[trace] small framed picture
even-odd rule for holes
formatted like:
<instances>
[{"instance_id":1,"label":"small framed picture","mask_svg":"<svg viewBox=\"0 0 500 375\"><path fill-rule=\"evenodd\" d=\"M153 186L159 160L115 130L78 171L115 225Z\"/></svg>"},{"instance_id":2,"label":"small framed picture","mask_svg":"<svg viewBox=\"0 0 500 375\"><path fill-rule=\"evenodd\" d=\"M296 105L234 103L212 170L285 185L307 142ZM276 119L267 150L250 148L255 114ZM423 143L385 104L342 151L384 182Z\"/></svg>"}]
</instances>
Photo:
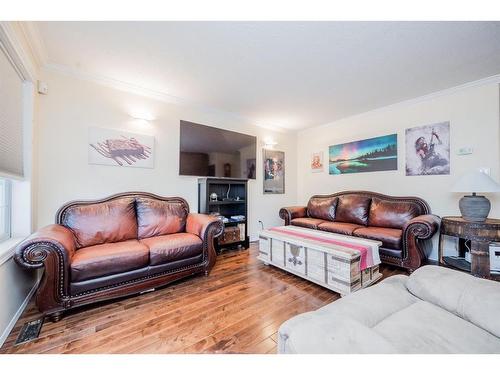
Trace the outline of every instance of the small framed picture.
<instances>
[{"instance_id":1,"label":"small framed picture","mask_svg":"<svg viewBox=\"0 0 500 375\"><path fill-rule=\"evenodd\" d=\"M324 155L323 151L318 152L312 153L311 160L311 164L310 164L312 173L313 172L323 172L324 168L324 163L323 161Z\"/></svg>"}]
</instances>

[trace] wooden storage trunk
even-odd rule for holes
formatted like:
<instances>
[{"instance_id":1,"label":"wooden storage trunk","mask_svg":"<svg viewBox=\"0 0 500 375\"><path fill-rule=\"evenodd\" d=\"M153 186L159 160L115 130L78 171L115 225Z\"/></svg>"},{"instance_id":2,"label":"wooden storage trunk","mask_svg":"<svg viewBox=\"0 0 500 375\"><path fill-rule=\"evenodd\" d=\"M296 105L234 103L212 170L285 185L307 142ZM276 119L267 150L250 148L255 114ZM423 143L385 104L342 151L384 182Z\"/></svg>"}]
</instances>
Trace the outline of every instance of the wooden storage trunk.
<instances>
[{"instance_id":1,"label":"wooden storage trunk","mask_svg":"<svg viewBox=\"0 0 500 375\"><path fill-rule=\"evenodd\" d=\"M219 240L219 245L224 245L234 243L240 241L240 230L238 226L233 226L229 227L225 227L223 234L219 237L218 242Z\"/></svg>"},{"instance_id":2,"label":"wooden storage trunk","mask_svg":"<svg viewBox=\"0 0 500 375\"><path fill-rule=\"evenodd\" d=\"M347 248L342 250L340 245L327 245L312 241L306 241L271 231L264 230L259 235L259 253L258 258L267 264L271 264L343 295L348 294L370 285L379 280L382 276L379 272L379 266L375 265L364 270L360 270L360 253ZM358 242L363 241L372 245L376 244L376 251L381 244L377 241L353 239ZM342 236L342 240L346 240L346 236ZM332 233L330 237L336 237Z\"/></svg>"}]
</instances>

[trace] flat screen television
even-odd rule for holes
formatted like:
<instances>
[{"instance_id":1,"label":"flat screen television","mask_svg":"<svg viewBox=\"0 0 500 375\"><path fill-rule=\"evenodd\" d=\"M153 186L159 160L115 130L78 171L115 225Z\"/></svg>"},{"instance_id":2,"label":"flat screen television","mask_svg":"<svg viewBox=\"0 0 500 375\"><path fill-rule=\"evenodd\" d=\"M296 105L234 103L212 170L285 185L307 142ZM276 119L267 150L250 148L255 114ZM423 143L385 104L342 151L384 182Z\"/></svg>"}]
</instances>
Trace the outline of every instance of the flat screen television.
<instances>
[{"instance_id":1,"label":"flat screen television","mask_svg":"<svg viewBox=\"0 0 500 375\"><path fill-rule=\"evenodd\" d=\"M204 176L256 179L256 151L257 141L256 137L232 131L217 128L186 121L180 121L180 138L179 175Z\"/></svg>"}]
</instances>

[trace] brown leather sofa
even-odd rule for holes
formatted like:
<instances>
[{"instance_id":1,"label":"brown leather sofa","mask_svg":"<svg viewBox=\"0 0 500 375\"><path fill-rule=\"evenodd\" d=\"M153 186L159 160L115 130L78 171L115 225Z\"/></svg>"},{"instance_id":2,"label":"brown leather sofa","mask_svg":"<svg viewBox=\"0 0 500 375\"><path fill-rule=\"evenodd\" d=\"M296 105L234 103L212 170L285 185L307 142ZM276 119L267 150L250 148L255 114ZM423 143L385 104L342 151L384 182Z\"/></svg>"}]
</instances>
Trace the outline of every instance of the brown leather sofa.
<instances>
[{"instance_id":1,"label":"brown leather sofa","mask_svg":"<svg viewBox=\"0 0 500 375\"><path fill-rule=\"evenodd\" d=\"M115 195L101 200L70 202L59 209L56 215L56 224L46 226L26 239L16 250L15 259L18 264L29 269L45 267L43 276L36 298L37 307L53 320L59 320L65 310L94 302L128 295L151 289L188 276L200 273L208 274L216 260L214 238L222 233L223 225L221 221L207 215L189 213L188 203L182 198L168 198L141 192L129 192Z\"/></svg>"},{"instance_id":2,"label":"brown leather sofa","mask_svg":"<svg viewBox=\"0 0 500 375\"><path fill-rule=\"evenodd\" d=\"M286 225L294 225L319 230L381 241L380 254L381 262L405 268L411 272L424 264L429 254L431 247L430 239L437 232L440 222L440 217L431 214L430 206L422 199L415 197L395 197L367 191L345 191L329 195L318 195L311 197L306 207L300 206L286 207L281 209L279 213Z\"/></svg>"}]
</instances>

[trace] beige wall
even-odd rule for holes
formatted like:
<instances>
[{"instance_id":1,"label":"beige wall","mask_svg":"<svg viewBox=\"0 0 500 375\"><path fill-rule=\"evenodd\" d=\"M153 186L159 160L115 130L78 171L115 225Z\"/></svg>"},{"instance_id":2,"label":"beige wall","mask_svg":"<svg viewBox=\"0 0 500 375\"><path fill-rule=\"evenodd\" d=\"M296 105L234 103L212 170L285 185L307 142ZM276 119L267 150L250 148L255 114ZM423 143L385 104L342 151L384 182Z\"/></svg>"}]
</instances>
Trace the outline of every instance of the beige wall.
<instances>
[{"instance_id":1,"label":"beige wall","mask_svg":"<svg viewBox=\"0 0 500 375\"><path fill-rule=\"evenodd\" d=\"M168 104L53 72L43 71L42 78L49 85L49 95L39 96L37 119L37 155L38 173L36 226L40 227L53 222L56 210L64 202L75 199L92 199L123 191L142 190L168 196L180 195L188 200L192 211L197 211L197 177L178 176L179 132L180 120L185 120L257 136L258 140L257 159L257 180L249 180L249 228L252 239L257 239L258 220L262 220L266 226L281 224L278 214L279 208L296 202L296 134L278 133L246 123L240 119L216 112L211 112L180 105ZM88 164L87 157L88 150L87 133L89 127L114 128L156 136L155 169L123 168ZM262 190L261 146L265 137L273 137L278 143L277 148L286 152L287 160L286 195L263 195ZM129 113L143 109L153 114L157 119L147 126L131 119Z\"/></svg>"},{"instance_id":2,"label":"beige wall","mask_svg":"<svg viewBox=\"0 0 500 375\"><path fill-rule=\"evenodd\" d=\"M29 299L34 291L33 287L37 278L37 271L20 269L15 263L13 257L4 262L0 262L0 348L29 301Z\"/></svg>"},{"instance_id":3,"label":"beige wall","mask_svg":"<svg viewBox=\"0 0 500 375\"><path fill-rule=\"evenodd\" d=\"M458 203L461 194L451 193L450 189L460 175L477 167L491 167L491 175L496 181L500 181L499 87L496 83L483 86L465 89L452 93L416 102L410 102L363 114L299 132L298 137L298 176L304 177L298 179L298 202L304 205L312 194L323 194L345 190L360 189L371 190L393 195L415 195L427 199L434 213L441 216L459 214ZM398 133L398 171L377 172L329 176L328 171L328 146L377 136L391 134ZM444 176L405 176L405 128L435 123L450 120L451 164L451 174ZM309 166L311 152L324 151L325 157L325 173L310 173ZM500 194L486 194L492 201L491 217L500 217ZM472 155L457 156L457 149L468 145L475 149ZM436 258L436 248L431 257Z\"/></svg>"},{"instance_id":4,"label":"beige wall","mask_svg":"<svg viewBox=\"0 0 500 375\"><path fill-rule=\"evenodd\" d=\"M197 179L193 177L179 177L178 170L179 120L186 120L258 136L257 180L250 180L249 228L252 238L256 238L259 219L267 226L281 224L278 214L279 207L296 203L305 204L311 195L353 189L367 189L395 195L417 195L427 200L435 213L442 216L458 214L458 200L460 196L449 191L454 182L461 174L478 167L491 167L491 176L498 181L500 176L499 88L497 84L468 88L423 100L392 106L302 131L297 134L275 132L238 121L234 117L184 106L164 103L56 73L43 71L43 79L49 83L49 95L39 97L37 151L38 158L37 227L53 222L54 213L63 202L77 198L95 198L125 190L143 190L165 195L181 195L189 201L192 211L197 211ZM329 145L393 133L398 133L398 171L366 173L336 176L308 171L311 152L323 150L327 159ZM156 136L155 169L124 168L90 165L87 161L87 129L91 126L123 129ZM404 170L404 129L411 127L433 123L450 120L451 132L451 174L447 176L424 176L406 177ZM265 137L272 137L279 143L275 148L286 152L286 195L262 195L262 144ZM128 113L137 109L144 109L154 114L157 119L147 126L132 120ZM500 194L489 195L493 205L491 216L500 217ZM472 155L458 156L457 149L468 145L475 149Z\"/></svg>"}]
</instances>

